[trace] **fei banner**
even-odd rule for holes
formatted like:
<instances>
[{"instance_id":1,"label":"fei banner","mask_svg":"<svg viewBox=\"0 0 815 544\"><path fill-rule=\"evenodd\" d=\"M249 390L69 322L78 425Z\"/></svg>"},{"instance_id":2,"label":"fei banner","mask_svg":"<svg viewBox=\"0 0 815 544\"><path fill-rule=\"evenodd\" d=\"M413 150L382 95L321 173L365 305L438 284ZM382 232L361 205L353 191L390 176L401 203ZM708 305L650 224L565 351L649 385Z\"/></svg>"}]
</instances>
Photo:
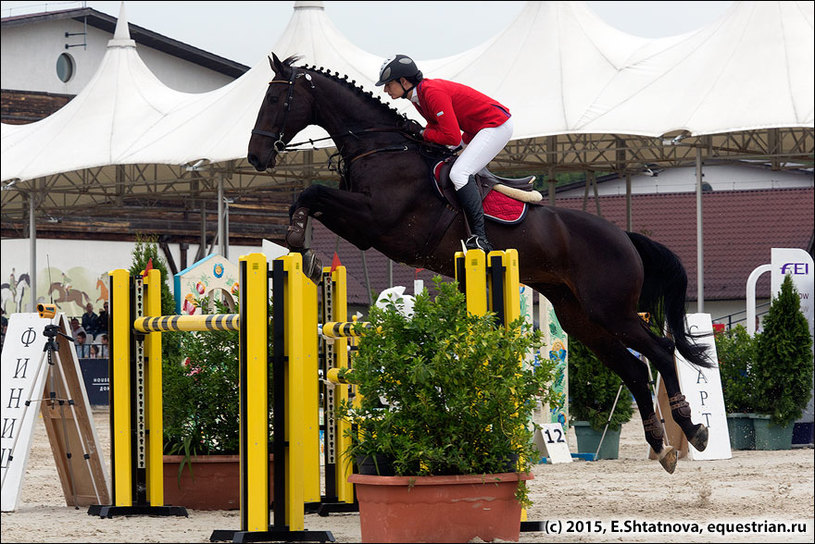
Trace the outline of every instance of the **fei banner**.
<instances>
[{"instance_id":1,"label":"fei banner","mask_svg":"<svg viewBox=\"0 0 815 544\"><path fill-rule=\"evenodd\" d=\"M810 337L815 337L815 306L812 301L815 296L815 274L813 270L813 259L806 251L796 248L771 248L771 290L773 298L780 292L781 286L786 275L790 275L793 283L800 297L800 307L801 311L808 321ZM805 439L803 443L811 442L811 424L813 420L813 397L812 395L798 423L810 423L809 439ZM799 443L795 436L792 443ZM815 354L815 341L812 348Z\"/></svg>"},{"instance_id":2,"label":"fei banner","mask_svg":"<svg viewBox=\"0 0 815 544\"><path fill-rule=\"evenodd\" d=\"M771 292L774 297L780 292L781 286L786 275L790 275L793 283L799 294L801 305L801 311L808 320L810 335L813 335L813 308L813 297L815 297L815 276L813 272L813 259L806 251L796 248L772 248L771 255Z\"/></svg>"}]
</instances>

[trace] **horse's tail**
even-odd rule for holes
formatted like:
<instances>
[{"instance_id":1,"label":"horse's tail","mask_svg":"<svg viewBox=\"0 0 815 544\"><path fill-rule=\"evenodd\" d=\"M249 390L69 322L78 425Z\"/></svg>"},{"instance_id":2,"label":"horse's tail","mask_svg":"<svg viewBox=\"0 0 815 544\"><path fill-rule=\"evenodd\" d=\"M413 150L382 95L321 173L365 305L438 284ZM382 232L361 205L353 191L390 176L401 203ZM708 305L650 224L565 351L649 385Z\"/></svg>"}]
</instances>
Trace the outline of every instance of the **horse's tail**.
<instances>
[{"instance_id":1,"label":"horse's tail","mask_svg":"<svg viewBox=\"0 0 815 544\"><path fill-rule=\"evenodd\" d=\"M662 315L672 335L677 350L688 361L698 366L708 368L714 366L706 354L706 348L695 343L696 336L687 331L685 307L687 284L687 274L678 256L665 246L637 233L627 232L628 237L632 241L642 260L644 269L644 280L640 297L640 308L656 317Z\"/></svg>"}]
</instances>

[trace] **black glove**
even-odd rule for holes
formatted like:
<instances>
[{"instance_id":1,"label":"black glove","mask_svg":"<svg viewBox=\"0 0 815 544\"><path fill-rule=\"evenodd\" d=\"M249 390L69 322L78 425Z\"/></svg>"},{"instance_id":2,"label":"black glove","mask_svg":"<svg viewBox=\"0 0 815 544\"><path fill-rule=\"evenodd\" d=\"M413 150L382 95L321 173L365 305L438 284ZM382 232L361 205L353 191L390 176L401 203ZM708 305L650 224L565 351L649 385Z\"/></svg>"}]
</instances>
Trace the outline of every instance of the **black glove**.
<instances>
[{"instance_id":1,"label":"black glove","mask_svg":"<svg viewBox=\"0 0 815 544\"><path fill-rule=\"evenodd\" d=\"M412 119L407 118L403 118L399 123L398 127L400 131L404 132L413 137L417 138L421 138L421 133L423 129L420 123Z\"/></svg>"}]
</instances>

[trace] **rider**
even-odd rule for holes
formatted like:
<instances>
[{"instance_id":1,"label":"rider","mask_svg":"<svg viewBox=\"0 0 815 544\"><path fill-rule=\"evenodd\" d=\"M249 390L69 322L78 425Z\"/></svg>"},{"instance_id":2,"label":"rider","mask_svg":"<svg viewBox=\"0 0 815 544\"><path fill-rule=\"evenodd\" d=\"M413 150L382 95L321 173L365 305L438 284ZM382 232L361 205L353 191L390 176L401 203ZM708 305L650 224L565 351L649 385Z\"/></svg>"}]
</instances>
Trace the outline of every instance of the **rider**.
<instances>
[{"instance_id":1,"label":"rider","mask_svg":"<svg viewBox=\"0 0 815 544\"><path fill-rule=\"evenodd\" d=\"M386 92L393 98L404 98L410 100L427 122L426 128L411 120L406 123L405 130L430 142L455 147L461 145L463 150L451 169L449 174L455 188L458 199L468 220L472 233L466 244L468 249L483 249L486 253L493 249L486 236L482 201L475 180L475 174L483 169L507 144L513 134L513 123L509 110L497 101L465 85L446 80L425 78L412 59L400 54L385 60L380 70L377 86L383 85Z\"/></svg>"}]
</instances>

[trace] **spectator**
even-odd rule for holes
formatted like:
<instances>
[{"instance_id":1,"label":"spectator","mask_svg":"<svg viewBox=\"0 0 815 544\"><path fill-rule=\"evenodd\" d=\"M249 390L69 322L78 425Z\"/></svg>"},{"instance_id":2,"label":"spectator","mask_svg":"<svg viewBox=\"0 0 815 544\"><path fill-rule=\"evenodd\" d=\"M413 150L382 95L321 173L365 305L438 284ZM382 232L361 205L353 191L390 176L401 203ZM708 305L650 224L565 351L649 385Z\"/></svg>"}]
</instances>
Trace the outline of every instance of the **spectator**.
<instances>
[{"instance_id":1,"label":"spectator","mask_svg":"<svg viewBox=\"0 0 815 544\"><path fill-rule=\"evenodd\" d=\"M87 335L84 330L79 330L75 336L75 346L78 359L79 358L88 358L90 355L90 346L86 343L87 339Z\"/></svg>"},{"instance_id":2,"label":"spectator","mask_svg":"<svg viewBox=\"0 0 815 544\"><path fill-rule=\"evenodd\" d=\"M8 320L5 315L5 310L0 309L0 352L4 344L7 329L8 325Z\"/></svg>"},{"instance_id":3,"label":"spectator","mask_svg":"<svg viewBox=\"0 0 815 544\"><path fill-rule=\"evenodd\" d=\"M92 358L100 358L100 350L99 345L95 344L91 344L90 346L89 357Z\"/></svg>"},{"instance_id":4,"label":"spectator","mask_svg":"<svg viewBox=\"0 0 815 544\"><path fill-rule=\"evenodd\" d=\"M101 336L101 341L99 353L99 357L104 358L109 358L109 353L108 336L105 332Z\"/></svg>"},{"instance_id":5,"label":"spectator","mask_svg":"<svg viewBox=\"0 0 815 544\"><path fill-rule=\"evenodd\" d=\"M90 302L86 304L85 312L82 316L82 322L81 320L82 327L88 335L94 336L97 334L98 324L99 317L94 313L92 304Z\"/></svg>"},{"instance_id":6,"label":"spectator","mask_svg":"<svg viewBox=\"0 0 815 544\"><path fill-rule=\"evenodd\" d=\"M75 338L78 333L78 332L83 331L84 333L84 330L81 326L78 318L74 317L72 317L70 321L71 332L71 336Z\"/></svg>"},{"instance_id":7,"label":"spectator","mask_svg":"<svg viewBox=\"0 0 815 544\"><path fill-rule=\"evenodd\" d=\"M109 316L108 307L108 303L106 300L103 304L103 309L99 311L98 317L97 330L96 334L106 333L108 329L108 322Z\"/></svg>"}]
</instances>

